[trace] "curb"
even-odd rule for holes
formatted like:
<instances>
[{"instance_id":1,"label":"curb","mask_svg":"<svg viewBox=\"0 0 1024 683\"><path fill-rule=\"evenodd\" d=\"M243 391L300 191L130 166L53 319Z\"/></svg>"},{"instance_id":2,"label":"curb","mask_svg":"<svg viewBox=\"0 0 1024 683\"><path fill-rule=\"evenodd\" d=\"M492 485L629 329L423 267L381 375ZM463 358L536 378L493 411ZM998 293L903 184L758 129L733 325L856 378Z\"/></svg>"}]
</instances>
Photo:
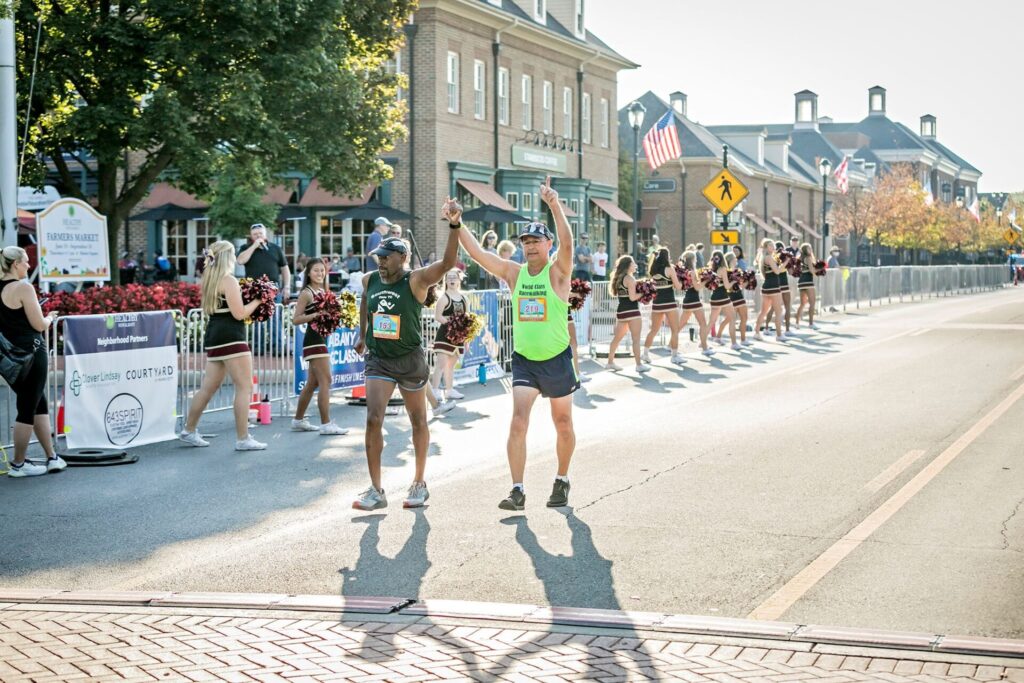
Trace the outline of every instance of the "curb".
<instances>
[{"instance_id":1,"label":"curb","mask_svg":"<svg viewBox=\"0 0 1024 683\"><path fill-rule=\"evenodd\" d=\"M943 654L985 655L1024 659L1024 640L964 636L825 626L733 618L566 607L543 607L530 605L450 600L324 595L254 594L217 592L129 591L97 591L0 588L0 603L29 604L158 607L309 611L344 614L368 614L450 618L615 629L630 628L653 632L714 636L931 652Z\"/></svg>"}]
</instances>

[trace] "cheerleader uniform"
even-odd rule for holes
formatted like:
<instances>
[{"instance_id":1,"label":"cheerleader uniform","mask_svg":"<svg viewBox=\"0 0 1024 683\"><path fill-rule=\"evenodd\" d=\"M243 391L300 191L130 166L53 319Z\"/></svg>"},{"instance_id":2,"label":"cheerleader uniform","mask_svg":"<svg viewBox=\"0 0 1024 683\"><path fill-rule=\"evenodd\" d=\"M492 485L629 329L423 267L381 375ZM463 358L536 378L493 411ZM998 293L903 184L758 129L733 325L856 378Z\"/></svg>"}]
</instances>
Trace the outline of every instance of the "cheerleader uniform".
<instances>
[{"instance_id":1,"label":"cheerleader uniform","mask_svg":"<svg viewBox=\"0 0 1024 683\"><path fill-rule=\"evenodd\" d=\"M246 340L246 325L244 321L235 319L230 310L223 295L218 296L218 306L208 320L204 337L204 346L208 361L222 361L250 354L250 348Z\"/></svg>"},{"instance_id":2,"label":"cheerleader uniform","mask_svg":"<svg viewBox=\"0 0 1024 683\"><path fill-rule=\"evenodd\" d=\"M802 266L802 271L798 280L798 289L801 290L814 289L814 278L813 269L805 263Z\"/></svg>"},{"instance_id":3,"label":"cheerleader uniform","mask_svg":"<svg viewBox=\"0 0 1024 683\"><path fill-rule=\"evenodd\" d=\"M723 307L731 304L731 300L730 295L725 286L721 285L716 287L712 292L710 298L710 304L713 309Z\"/></svg>"},{"instance_id":4,"label":"cheerleader uniform","mask_svg":"<svg viewBox=\"0 0 1024 683\"><path fill-rule=\"evenodd\" d=\"M733 308L739 308L747 306L742 286L738 282L739 280L737 276L737 282L729 292L729 295Z\"/></svg>"},{"instance_id":5,"label":"cheerleader uniform","mask_svg":"<svg viewBox=\"0 0 1024 683\"><path fill-rule=\"evenodd\" d=\"M662 274L654 275L652 279L656 285L657 291L652 307L652 312L667 312L676 309L677 305L673 289L672 282Z\"/></svg>"},{"instance_id":6,"label":"cheerleader uniform","mask_svg":"<svg viewBox=\"0 0 1024 683\"><path fill-rule=\"evenodd\" d=\"M627 321L641 318L641 313L639 307L639 301L630 300L629 295L628 288L620 284L617 289L618 306L616 312L616 321Z\"/></svg>"},{"instance_id":7,"label":"cheerleader uniform","mask_svg":"<svg viewBox=\"0 0 1024 683\"><path fill-rule=\"evenodd\" d=\"M453 355L457 353L460 354L464 352L464 347L460 345L458 346L448 340L448 324L444 323L438 328L433 345L433 351ZM464 298L456 300L448 296L448 303L442 312L442 315L448 318L456 314L466 314L466 304Z\"/></svg>"},{"instance_id":8,"label":"cheerleader uniform","mask_svg":"<svg viewBox=\"0 0 1024 683\"><path fill-rule=\"evenodd\" d=\"M306 361L322 357L329 357L326 341L322 335L315 330L307 323L303 338L302 358ZM311 302L305 309L305 314L308 315L316 311L315 305ZM309 287L305 287L312 295L315 291Z\"/></svg>"},{"instance_id":9,"label":"cheerleader uniform","mask_svg":"<svg viewBox=\"0 0 1024 683\"><path fill-rule=\"evenodd\" d=\"M694 287L690 287L685 290L682 306L683 310L699 310L703 307L698 290ZM696 278L698 276L693 272L692 277Z\"/></svg>"},{"instance_id":10,"label":"cheerleader uniform","mask_svg":"<svg viewBox=\"0 0 1024 683\"><path fill-rule=\"evenodd\" d=\"M762 272L764 276L764 281L762 285L762 294L776 294L780 292L779 275L774 272L766 262L762 266Z\"/></svg>"}]
</instances>

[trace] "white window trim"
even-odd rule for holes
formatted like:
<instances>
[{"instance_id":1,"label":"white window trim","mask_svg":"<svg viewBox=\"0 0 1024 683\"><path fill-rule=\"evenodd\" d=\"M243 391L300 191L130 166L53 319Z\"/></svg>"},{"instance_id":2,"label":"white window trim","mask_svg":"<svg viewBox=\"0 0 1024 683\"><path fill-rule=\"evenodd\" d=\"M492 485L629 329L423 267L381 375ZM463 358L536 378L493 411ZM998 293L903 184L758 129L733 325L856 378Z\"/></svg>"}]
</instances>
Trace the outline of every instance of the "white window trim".
<instances>
[{"instance_id":1,"label":"white window trim","mask_svg":"<svg viewBox=\"0 0 1024 683\"><path fill-rule=\"evenodd\" d=\"M575 0L574 27L574 32L577 38L585 38L586 31L585 26L585 0Z\"/></svg>"},{"instance_id":2,"label":"white window trim","mask_svg":"<svg viewBox=\"0 0 1024 683\"><path fill-rule=\"evenodd\" d=\"M478 120L486 120L486 64L481 60L474 60L473 84L474 90L474 118Z\"/></svg>"},{"instance_id":3,"label":"white window trim","mask_svg":"<svg viewBox=\"0 0 1024 683\"><path fill-rule=\"evenodd\" d=\"M533 126L532 97L532 76L524 74L521 78L521 105L523 121L521 126L525 130L531 130Z\"/></svg>"},{"instance_id":4,"label":"white window trim","mask_svg":"<svg viewBox=\"0 0 1024 683\"><path fill-rule=\"evenodd\" d=\"M590 144L592 139L592 99L590 93L583 93L581 106L582 108L581 135L583 144Z\"/></svg>"},{"instance_id":5,"label":"white window trim","mask_svg":"<svg viewBox=\"0 0 1024 683\"><path fill-rule=\"evenodd\" d=\"M543 83L542 100L542 112L543 110L542 131L546 134L551 134L553 131L553 83L545 80Z\"/></svg>"},{"instance_id":6,"label":"white window trim","mask_svg":"<svg viewBox=\"0 0 1024 683\"><path fill-rule=\"evenodd\" d=\"M547 10L546 9L546 0L534 0L534 10L533 14L535 21L546 25Z\"/></svg>"},{"instance_id":7,"label":"white window trim","mask_svg":"<svg viewBox=\"0 0 1024 683\"><path fill-rule=\"evenodd\" d=\"M500 125L510 125L510 71L506 68L499 68L498 79L498 110L497 114Z\"/></svg>"},{"instance_id":8,"label":"white window trim","mask_svg":"<svg viewBox=\"0 0 1024 683\"><path fill-rule=\"evenodd\" d=\"M447 82L447 96L448 100L447 109L448 113L456 114L460 114L460 90L459 86L460 64L459 54L450 50L447 54L446 76Z\"/></svg>"},{"instance_id":9,"label":"white window trim","mask_svg":"<svg viewBox=\"0 0 1024 683\"><path fill-rule=\"evenodd\" d=\"M569 87L563 87L562 127L563 131L562 135L567 139L574 139L573 130L573 89Z\"/></svg>"},{"instance_id":10,"label":"white window trim","mask_svg":"<svg viewBox=\"0 0 1024 683\"><path fill-rule=\"evenodd\" d=\"M600 120L601 148L608 148L610 143L609 134L610 136L609 125L609 104L607 98L601 98L600 103Z\"/></svg>"},{"instance_id":11,"label":"white window trim","mask_svg":"<svg viewBox=\"0 0 1024 683\"><path fill-rule=\"evenodd\" d=\"M533 197L532 193L523 193L522 196L521 210L525 212L533 212Z\"/></svg>"},{"instance_id":12,"label":"white window trim","mask_svg":"<svg viewBox=\"0 0 1024 683\"><path fill-rule=\"evenodd\" d=\"M505 193L505 199L508 204L514 209L518 210L519 202L519 197L518 193L514 192Z\"/></svg>"}]
</instances>

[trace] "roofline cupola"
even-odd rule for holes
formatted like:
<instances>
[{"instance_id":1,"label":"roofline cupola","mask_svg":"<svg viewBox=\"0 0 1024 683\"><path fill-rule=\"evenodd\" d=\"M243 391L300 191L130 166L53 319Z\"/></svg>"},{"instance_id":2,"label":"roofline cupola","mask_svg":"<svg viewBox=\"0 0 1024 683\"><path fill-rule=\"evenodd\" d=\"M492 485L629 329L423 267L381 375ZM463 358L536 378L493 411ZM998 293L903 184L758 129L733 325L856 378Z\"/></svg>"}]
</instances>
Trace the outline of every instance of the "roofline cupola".
<instances>
[{"instance_id":1,"label":"roofline cupola","mask_svg":"<svg viewBox=\"0 0 1024 683\"><path fill-rule=\"evenodd\" d=\"M920 134L922 138L933 140L937 138L937 129L936 125L937 121L935 115L927 114L920 117Z\"/></svg>"},{"instance_id":2,"label":"roofline cupola","mask_svg":"<svg viewBox=\"0 0 1024 683\"><path fill-rule=\"evenodd\" d=\"M877 85L869 88L869 116L886 116L886 89Z\"/></svg>"},{"instance_id":3,"label":"roofline cupola","mask_svg":"<svg viewBox=\"0 0 1024 683\"><path fill-rule=\"evenodd\" d=\"M795 119L794 129L818 129L818 98L817 94L809 90L803 90L795 94Z\"/></svg>"},{"instance_id":4,"label":"roofline cupola","mask_svg":"<svg viewBox=\"0 0 1024 683\"><path fill-rule=\"evenodd\" d=\"M679 114L685 118L687 115L687 95L680 91L676 91L670 94L670 103L673 109Z\"/></svg>"}]
</instances>

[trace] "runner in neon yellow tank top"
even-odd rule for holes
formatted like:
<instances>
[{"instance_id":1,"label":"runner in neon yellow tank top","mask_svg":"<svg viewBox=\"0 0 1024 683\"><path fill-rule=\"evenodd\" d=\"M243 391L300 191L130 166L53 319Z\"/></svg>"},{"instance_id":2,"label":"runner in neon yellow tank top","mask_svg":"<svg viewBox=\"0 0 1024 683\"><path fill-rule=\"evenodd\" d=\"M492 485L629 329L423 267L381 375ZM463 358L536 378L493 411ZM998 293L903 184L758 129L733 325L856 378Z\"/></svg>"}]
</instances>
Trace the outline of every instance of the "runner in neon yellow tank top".
<instances>
[{"instance_id":1,"label":"runner in neon yellow tank top","mask_svg":"<svg viewBox=\"0 0 1024 683\"><path fill-rule=\"evenodd\" d=\"M550 399L552 416L557 432L558 469L548 507L567 506L569 487L568 471L575 445L575 437L572 420L572 393L579 388L579 380L574 370L568 332L568 302L573 264L573 237L557 193L551 186L550 176L540 188L540 195L554 217L559 247L554 259L550 263L548 257L553 237L547 226L536 222L525 225L519 232L526 263L520 264L483 250L467 229L461 229L460 242L471 258L492 275L512 285L513 343L515 349L512 360L513 392L513 413L507 447L507 451L513 486L509 496L499 503L499 508L506 510L521 510L525 507L524 477L526 458L526 439L530 413L537 398L543 396Z\"/></svg>"}]
</instances>

